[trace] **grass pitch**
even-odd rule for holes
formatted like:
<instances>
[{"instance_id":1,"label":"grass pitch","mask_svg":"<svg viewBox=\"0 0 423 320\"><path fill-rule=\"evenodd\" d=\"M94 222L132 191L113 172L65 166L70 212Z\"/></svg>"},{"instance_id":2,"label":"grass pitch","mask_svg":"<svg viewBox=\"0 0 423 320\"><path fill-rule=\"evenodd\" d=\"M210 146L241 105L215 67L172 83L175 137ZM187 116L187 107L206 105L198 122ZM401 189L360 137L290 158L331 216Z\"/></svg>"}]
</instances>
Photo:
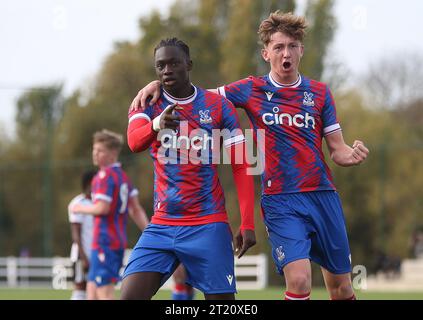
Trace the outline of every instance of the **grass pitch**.
<instances>
[{"instance_id":1,"label":"grass pitch","mask_svg":"<svg viewBox=\"0 0 423 320\"><path fill-rule=\"evenodd\" d=\"M69 300L71 294L71 290L34 289L10 289L0 288L0 300ZM356 295L359 300L423 300L423 292L378 292L356 291ZM236 300L281 300L283 297L283 288L268 288L264 290L240 290L236 296ZM316 288L312 290L311 299L314 300L328 300L328 294L324 288ZM171 300L171 291L162 289L158 292L154 298L156 300ZM204 299L202 292L196 291L195 299L202 300ZM116 298L119 298L119 291L116 291Z\"/></svg>"}]
</instances>

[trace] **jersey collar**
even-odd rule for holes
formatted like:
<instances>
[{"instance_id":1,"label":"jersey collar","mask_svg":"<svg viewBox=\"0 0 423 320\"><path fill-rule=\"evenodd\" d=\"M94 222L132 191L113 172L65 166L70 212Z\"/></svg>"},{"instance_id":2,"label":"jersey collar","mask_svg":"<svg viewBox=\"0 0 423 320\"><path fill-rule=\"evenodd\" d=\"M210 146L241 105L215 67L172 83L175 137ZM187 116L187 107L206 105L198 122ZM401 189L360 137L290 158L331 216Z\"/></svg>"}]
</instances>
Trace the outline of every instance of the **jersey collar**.
<instances>
[{"instance_id":1,"label":"jersey collar","mask_svg":"<svg viewBox=\"0 0 423 320\"><path fill-rule=\"evenodd\" d=\"M195 99L197 95L197 88L193 85L191 84L194 89L194 93L191 95L187 97L183 98L178 98L174 97L167 92L163 88L163 94L166 99L170 102L172 103L176 103L181 105L186 104L188 104L195 100Z\"/></svg>"},{"instance_id":2,"label":"jersey collar","mask_svg":"<svg viewBox=\"0 0 423 320\"><path fill-rule=\"evenodd\" d=\"M109 168L121 167L121 163L120 162L117 162L113 163L109 165L103 166L105 167L100 167L99 170L105 170Z\"/></svg>"},{"instance_id":3,"label":"jersey collar","mask_svg":"<svg viewBox=\"0 0 423 320\"><path fill-rule=\"evenodd\" d=\"M290 84L282 84L273 79L270 72L269 72L268 76L270 81L275 87L282 88L294 88L298 87L301 83L302 82L302 78L300 74L298 74L297 80Z\"/></svg>"},{"instance_id":4,"label":"jersey collar","mask_svg":"<svg viewBox=\"0 0 423 320\"><path fill-rule=\"evenodd\" d=\"M116 162L112 164L107 167L113 168L111 167L121 167L121 163L120 162Z\"/></svg>"}]
</instances>

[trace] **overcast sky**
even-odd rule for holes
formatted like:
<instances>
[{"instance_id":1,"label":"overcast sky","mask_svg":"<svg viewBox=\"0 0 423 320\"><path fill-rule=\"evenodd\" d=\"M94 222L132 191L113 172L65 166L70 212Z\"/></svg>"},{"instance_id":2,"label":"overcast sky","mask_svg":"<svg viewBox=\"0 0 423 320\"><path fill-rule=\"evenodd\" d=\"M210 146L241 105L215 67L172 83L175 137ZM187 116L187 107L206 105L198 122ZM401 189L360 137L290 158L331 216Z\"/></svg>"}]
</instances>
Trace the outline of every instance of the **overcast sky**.
<instances>
[{"instance_id":1,"label":"overcast sky","mask_svg":"<svg viewBox=\"0 0 423 320\"><path fill-rule=\"evenodd\" d=\"M115 41L124 40L134 41L139 37L138 28L138 18L148 14L155 8L166 14L173 0L125 0L115 1L93 0L14 0L0 2L0 126L10 132L13 128L15 103L24 88L61 82L65 83L65 94L71 93L99 70L104 59L111 51ZM335 0L335 13L338 23L338 27L332 51L338 61L342 61L348 69L357 74L365 71L368 66L383 57L394 56L401 60L401 55L406 52L423 52L423 25L422 20L423 0L357 0Z\"/></svg>"}]
</instances>

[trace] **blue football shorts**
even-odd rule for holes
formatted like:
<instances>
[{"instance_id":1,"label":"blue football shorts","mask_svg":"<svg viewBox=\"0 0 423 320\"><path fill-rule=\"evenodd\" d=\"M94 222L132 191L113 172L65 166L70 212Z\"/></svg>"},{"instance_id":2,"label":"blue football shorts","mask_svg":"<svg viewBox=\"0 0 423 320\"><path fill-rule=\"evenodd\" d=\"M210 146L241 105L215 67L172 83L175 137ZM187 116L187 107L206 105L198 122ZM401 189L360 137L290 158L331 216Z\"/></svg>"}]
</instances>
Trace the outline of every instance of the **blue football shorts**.
<instances>
[{"instance_id":1,"label":"blue football shorts","mask_svg":"<svg viewBox=\"0 0 423 320\"><path fill-rule=\"evenodd\" d=\"M88 281L95 282L98 287L106 285L111 284L117 283L120 279L120 275L119 273L122 266L124 253L123 249L116 250L106 249L101 249L97 250L91 250L90 266L88 276Z\"/></svg>"},{"instance_id":2,"label":"blue football shorts","mask_svg":"<svg viewBox=\"0 0 423 320\"><path fill-rule=\"evenodd\" d=\"M208 224L192 226L174 226L151 224L144 230L139 240L133 249L124 272L123 278L131 274L142 272L158 272L163 274L161 286L166 282L180 263L184 264L187 274L187 279L186 283L196 288L206 294L236 293L236 284L234 272L234 260L231 229L227 223L217 222Z\"/></svg>"},{"instance_id":3,"label":"blue football shorts","mask_svg":"<svg viewBox=\"0 0 423 320\"><path fill-rule=\"evenodd\" d=\"M351 257L344 217L340 199L336 191L315 191L311 192L294 193L262 196L261 205L269 241L272 248L272 256L279 273L283 273L284 266L291 262L302 259L310 259L332 273L337 274L351 273Z\"/></svg>"}]
</instances>

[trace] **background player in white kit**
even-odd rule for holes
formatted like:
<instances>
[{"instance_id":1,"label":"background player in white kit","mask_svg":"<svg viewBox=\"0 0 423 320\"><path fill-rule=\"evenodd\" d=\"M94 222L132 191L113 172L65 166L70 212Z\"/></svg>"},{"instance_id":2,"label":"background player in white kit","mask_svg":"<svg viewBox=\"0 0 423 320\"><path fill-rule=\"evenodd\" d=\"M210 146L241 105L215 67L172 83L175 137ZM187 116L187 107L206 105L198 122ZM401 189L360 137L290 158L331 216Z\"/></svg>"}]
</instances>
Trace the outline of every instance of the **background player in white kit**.
<instances>
[{"instance_id":1,"label":"background player in white kit","mask_svg":"<svg viewBox=\"0 0 423 320\"><path fill-rule=\"evenodd\" d=\"M71 296L71 300L86 300L86 283L89 266L89 259L91 251L92 236L93 230L93 216L71 211L72 206L77 203L86 204L92 204L91 197L91 182L96 173L95 169L90 171L86 171L82 176L82 193L73 198L68 207L68 214L71 227L72 245L70 258L73 263L74 275L74 288Z\"/></svg>"}]
</instances>

